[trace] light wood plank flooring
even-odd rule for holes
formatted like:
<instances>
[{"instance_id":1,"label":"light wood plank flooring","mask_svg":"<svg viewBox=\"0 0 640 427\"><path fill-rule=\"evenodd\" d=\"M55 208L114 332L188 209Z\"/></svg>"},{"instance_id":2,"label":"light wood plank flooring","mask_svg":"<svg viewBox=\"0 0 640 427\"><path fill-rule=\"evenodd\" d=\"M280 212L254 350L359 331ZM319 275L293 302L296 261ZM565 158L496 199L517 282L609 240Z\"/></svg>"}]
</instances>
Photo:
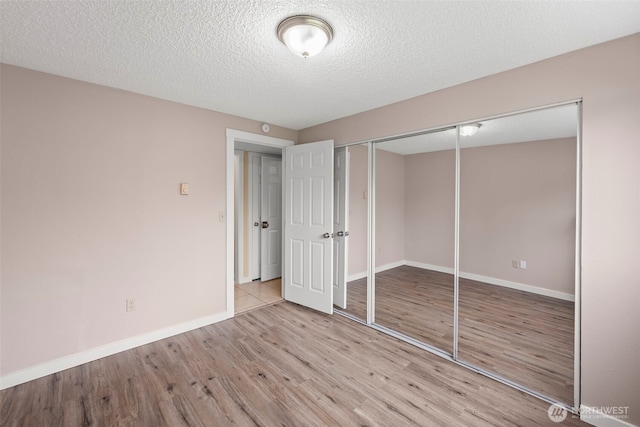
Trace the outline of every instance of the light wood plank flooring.
<instances>
[{"instance_id":1,"label":"light wood plank flooring","mask_svg":"<svg viewBox=\"0 0 640 427\"><path fill-rule=\"evenodd\" d=\"M266 282L257 281L241 284L236 284L234 289L235 313L238 314L278 302L282 301L281 290L281 279L277 278Z\"/></svg>"},{"instance_id":2,"label":"light wood plank flooring","mask_svg":"<svg viewBox=\"0 0 640 427\"><path fill-rule=\"evenodd\" d=\"M460 278L459 347L459 359L488 370L534 390L569 404L573 404L573 351L574 303L566 301ZM376 323L387 327L451 353L453 344L453 275L407 266L403 266L376 274ZM366 278L348 283L347 312L366 320Z\"/></svg>"},{"instance_id":3,"label":"light wood plank flooring","mask_svg":"<svg viewBox=\"0 0 640 427\"><path fill-rule=\"evenodd\" d=\"M353 426L588 426L570 415L562 424L552 423L548 417L546 403L338 315L328 316L285 302L250 311L222 322L127 351L2 391L0 395L0 417L4 426Z\"/></svg>"}]
</instances>

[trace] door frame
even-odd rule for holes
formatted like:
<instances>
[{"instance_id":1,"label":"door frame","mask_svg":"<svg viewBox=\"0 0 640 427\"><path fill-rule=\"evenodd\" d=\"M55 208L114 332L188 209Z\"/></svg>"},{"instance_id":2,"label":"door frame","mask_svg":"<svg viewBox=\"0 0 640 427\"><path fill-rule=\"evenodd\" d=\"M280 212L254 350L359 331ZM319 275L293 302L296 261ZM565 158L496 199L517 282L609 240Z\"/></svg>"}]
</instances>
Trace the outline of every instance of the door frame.
<instances>
[{"instance_id":1,"label":"door frame","mask_svg":"<svg viewBox=\"0 0 640 427\"><path fill-rule=\"evenodd\" d=\"M234 231L235 227L234 197L235 193L234 188L234 154L236 142L275 148L282 150L284 147L295 145L294 141L288 140L227 128L226 131L226 234L226 313L228 318L234 317L235 312L234 305L234 272L235 246Z\"/></svg>"}]
</instances>

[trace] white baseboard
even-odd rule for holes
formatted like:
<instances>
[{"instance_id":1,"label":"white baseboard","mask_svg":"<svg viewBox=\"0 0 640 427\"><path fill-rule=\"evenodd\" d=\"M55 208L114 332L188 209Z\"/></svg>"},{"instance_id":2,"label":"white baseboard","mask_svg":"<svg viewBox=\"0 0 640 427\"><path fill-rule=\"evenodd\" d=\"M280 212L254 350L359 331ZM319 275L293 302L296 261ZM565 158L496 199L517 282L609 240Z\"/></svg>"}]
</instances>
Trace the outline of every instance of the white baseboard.
<instances>
[{"instance_id":1,"label":"white baseboard","mask_svg":"<svg viewBox=\"0 0 640 427\"><path fill-rule=\"evenodd\" d=\"M601 412L603 408L592 408L581 404L580 411L580 420L597 427L638 427L620 418L626 416L622 407L616 408L618 412L618 417ZM615 408L606 408L610 410ZM628 408L626 408L627 412Z\"/></svg>"},{"instance_id":2,"label":"white baseboard","mask_svg":"<svg viewBox=\"0 0 640 427\"><path fill-rule=\"evenodd\" d=\"M538 287L510 281L478 275L470 273L461 272L459 277L467 279L509 288L524 291L567 301L575 302L575 295L561 292Z\"/></svg>"},{"instance_id":3,"label":"white baseboard","mask_svg":"<svg viewBox=\"0 0 640 427\"><path fill-rule=\"evenodd\" d=\"M533 293L550 297L567 301L575 302L575 296L571 294L519 283L465 272L461 272L459 277L485 283ZM384 271L404 265L450 274L455 273L453 268L429 264L409 260L405 260L381 266L376 268L376 272ZM356 280L367 277L367 272L362 272L349 276L348 281Z\"/></svg>"},{"instance_id":4,"label":"white baseboard","mask_svg":"<svg viewBox=\"0 0 640 427\"><path fill-rule=\"evenodd\" d=\"M376 273L382 272L388 270L402 266L406 265L406 261L403 260L395 262L376 267ZM367 271L352 274L347 276L347 282L349 282L367 277Z\"/></svg>"},{"instance_id":5,"label":"white baseboard","mask_svg":"<svg viewBox=\"0 0 640 427\"><path fill-rule=\"evenodd\" d=\"M248 283L254 281L248 276L244 276L246 277L241 277L240 279L236 281L236 284L241 284Z\"/></svg>"},{"instance_id":6,"label":"white baseboard","mask_svg":"<svg viewBox=\"0 0 640 427\"><path fill-rule=\"evenodd\" d=\"M402 266L406 264L406 261L403 260L395 262L376 267L376 273L382 272L388 270ZM361 279L367 277L367 271L352 274L347 276L347 282Z\"/></svg>"},{"instance_id":7,"label":"white baseboard","mask_svg":"<svg viewBox=\"0 0 640 427\"><path fill-rule=\"evenodd\" d=\"M561 292L538 287L510 281L490 277L464 272L460 272L460 277L485 283L533 293L573 302L575 301L575 295ZM451 274L455 273L453 268L452 268L416 262L414 261L406 261L405 265Z\"/></svg>"},{"instance_id":8,"label":"white baseboard","mask_svg":"<svg viewBox=\"0 0 640 427\"><path fill-rule=\"evenodd\" d=\"M367 277L367 273L365 270L364 272L356 273L348 276L347 278L347 282L349 282L365 278Z\"/></svg>"},{"instance_id":9,"label":"white baseboard","mask_svg":"<svg viewBox=\"0 0 640 427\"><path fill-rule=\"evenodd\" d=\"M204 317L165 328L149 333L128 338L98 347L63 357L31 367L20 370L0 377L0 390L8 388L96 360L124 351L156 341L225 320L230 317L228 311L215 315Z\"/></svg>"},{"instance_id":10,"label":"white baseboard","mask_svg":"<svg viewBox=\"0 0 640 427\"><path fill-rule=\"evenodd\" d=\"M406 264L406 261L402 260L376 267L375 272L377 273L381 272L395 268L402 266Z\"/></svg>"},{"instance_id":11,"label":"white baseboard","mask_svg":"<svg viewBox=\"0 0 640 427\"><path fill-rule=\"evenodd\" d=\"M412 261L405 261L405 265L418 268L430 270L438 272L450 274L454 274L454 270L453 268L434 265L423 263Z\"/></svg>"}]
</instances>

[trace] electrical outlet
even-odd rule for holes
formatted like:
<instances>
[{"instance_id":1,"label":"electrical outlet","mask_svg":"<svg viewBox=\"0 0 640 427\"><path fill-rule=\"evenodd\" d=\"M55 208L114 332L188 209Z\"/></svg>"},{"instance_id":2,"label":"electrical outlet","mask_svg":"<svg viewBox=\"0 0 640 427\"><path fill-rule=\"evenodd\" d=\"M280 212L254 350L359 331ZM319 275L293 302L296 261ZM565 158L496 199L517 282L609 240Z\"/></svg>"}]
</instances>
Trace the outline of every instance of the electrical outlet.
<instances>
[{"instance_id":1,"label":"electrical outlet","mask_svg":"<svg viewBox=\"0 0 640 427\"><path fill-rule=\"evenodd\" d=\"M518 261L514 260L512 260L512 267L514 268L518 268Z\"/></svg>"},{"instance_id":2,"label":"electrical outlet","mask_svg":"<svg viewBox=\"0 0 640 427\"><path fill-rule=\"evenodd\" d=\"M135 311L136 309L136 300L133 298L128 298L126 301L126 311L128 312Z\"/></svg>"}]
</instances>

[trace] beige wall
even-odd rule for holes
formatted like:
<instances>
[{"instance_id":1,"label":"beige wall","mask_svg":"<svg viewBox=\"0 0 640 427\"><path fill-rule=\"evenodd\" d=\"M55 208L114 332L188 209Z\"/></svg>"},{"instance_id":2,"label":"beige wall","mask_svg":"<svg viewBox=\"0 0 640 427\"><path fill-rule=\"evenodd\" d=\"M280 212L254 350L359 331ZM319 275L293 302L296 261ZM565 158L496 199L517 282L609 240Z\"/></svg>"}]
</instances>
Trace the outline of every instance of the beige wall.
<instances>
[{"instance_id":1,"label":"beige wall","mask_svg":"<svg viewBox=\"0 0 640 427\"><path fill-rule=\"evenodd\" d=\"M377 150L376 154L375 185L375 233L376 238L375 247L375 267L384 267L396 263L404 262L405 232L404 222L405 210L404 156L386 151Z\"/></svg>"},{"instance_id":2,"label":"beige wall","mask_svg":"<svg viewBox=\"0 0 640 427\"><path fill-rule=\"evenodd\" d=\"M368 190L368 147L365 145L356 145L348 147L349 153L349 222L348 229L349 231L348 276L359 275L367 271L367 245L368 198L368 193L365 199L365 194Z\"/></svg>"},{"instance_id":3,"label":"beige wall","mask_svg":"<svg viewBox=\"0 0 640 427\"><path fill-rule=\"evenodd\" d=\"M405 252L405 260L446 268L453 269L454 265L455 223L455 193L456 163L455 150L445 150L435 152L416 154L405 156L405 188L406 194L405 217L405 233L406 237Z\"/></svg>"},{"instance_id":4,"label":"beige wall","mask_svg":"<svg viewBox=\"0 0 640 427\"><path fill-rule=\"evenodd\" d=\"M546 289L568 295L574 295L576 138L468 148L461 150L460 272ZM400 260L453 270L454 256L455 184L455 149L403 156L404 179L401 183L396 182L400 192L404 192L404 218L397 217L398 207L379 201L378 205L383 211L382 215L377 214L377 230L396 232L396 223L404 220L404 248L395 247L396 254L385 253L385 260ZM527 269L513 269L511 260L527 260ZM389 176L383 175L382 189L388 194L392 193ZM389 236L385 235L379 243L385 251ZM387 152L378 150L378 158L386 162ZM385 162L383 169L389 168Z\"/></svg>"},{"instance_id":5,"label":"beige wall","mask_svg":"<svg viewBox=\"0 0 640 427\"><path fill-rule=\"evenodd\" d=\"M1 235L2 253L1 290L1 375L181 323L226 312L226 265L225 224L218 221L218 213L226 210L225 158L226 127L261 134L259 122L14 67L1 65ZM295 140L298 132L272 126L271 136ZM136 298L137 311L125 313L125 299ZM190 196L179 196L180 182L190 183Z\"/></svg>"},{"instance_id":6,"label":"beige wall","mask_svg":"<svg viewBox=\"0 0 640 427\"><path fill-rule=\"evenodd\" d=\"M575 236L576 138L568 138L461 149L460 157L460 271L518 283L573 295L575 286ZM514 269L511 265L511 260L526 260L527 269Z\"/></svg>"},{"instance_id":7,"label":"beige wall","mask_svg":"<svg viewBox=\"0 0 640 427\"><path fill-rule=\"evenodd\" d=\"M640 350L640 311L637 306L640 299L640 190L640 51L640 33L501 73L300 131L299 140L303 142L332 138L339 144L358 141L486 117L507 112L581 98L583 103L582 333L582 403L588 407L630 406L628 422L640 425L640 366L637 361Z\"/></svg>"}]
</instances>

